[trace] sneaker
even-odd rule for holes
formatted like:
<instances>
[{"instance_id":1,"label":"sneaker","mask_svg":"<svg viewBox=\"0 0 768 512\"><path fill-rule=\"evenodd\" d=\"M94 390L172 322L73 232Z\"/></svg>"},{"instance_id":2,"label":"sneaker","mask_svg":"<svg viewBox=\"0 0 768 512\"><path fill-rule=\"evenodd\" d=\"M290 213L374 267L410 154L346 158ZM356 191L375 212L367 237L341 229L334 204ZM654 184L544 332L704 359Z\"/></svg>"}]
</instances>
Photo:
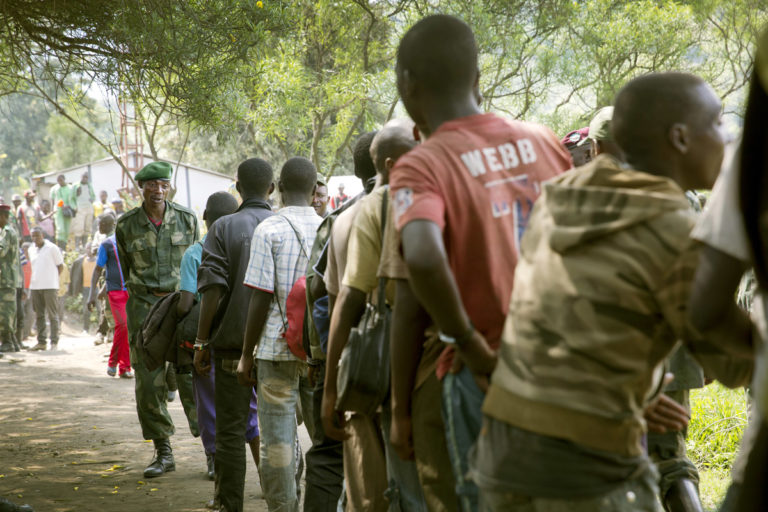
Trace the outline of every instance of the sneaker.
<instances>
[{"instance_id":1,"label":"sneaker","mask_svg":"<svg viewBox=\"0 0 768 512\"><path fill-rule=\"evenodd\" d=\"M52 342L50 345L50 350L57 350L58 346L58 342Z\"/></svg>"},{"instance_id":2,"label":"sneaker","mask_svg":"<svg viewBox=\"0 0 768 512\"><path fill-rule=\"evenodd\" d=\"M44 351L48 348L47 347L45 343L38 343L29 349L29 350L34 351Z\"/></svg>"},{"instance_id":3,"label":"sneaker","mask_svg":"<svg viewBox=\"0 0 768 512\"><path fill-rule=\"evenodd\" d=\"M135 378L134 377L134 373L130 370L129 370L120 374L120 378L129 379Z\"/></svg>"},{"instance_id":4,"label":"sneaker","mask_svg":"<svg viewBox=\"0 0 768 512\"><path fill-rule=\"evenodd\" d=\"M82 336L89 336L90 334L87 330L83 330L81 333Z\"/></svg>"},{"instance_id":5,"label":"sneaker","mask_svg":"<svg viewBox=\"0 0 768 512\"><path fill-rule=\"evenodd\" d=\"M176 391L168 391L167 397L167 401L169 402L173 402L175 400L176 396Z\"/></svg>"},{"instance_id":6,"label":"sneaker","mask_svg":"<svg viewBox=\"0 0 768 512\"><path fill-rule=\"evenodd\" d=\"M115 377L117 373L117 368L108 366L106 374L111 377Z\"/></svg>"}]
</instances>

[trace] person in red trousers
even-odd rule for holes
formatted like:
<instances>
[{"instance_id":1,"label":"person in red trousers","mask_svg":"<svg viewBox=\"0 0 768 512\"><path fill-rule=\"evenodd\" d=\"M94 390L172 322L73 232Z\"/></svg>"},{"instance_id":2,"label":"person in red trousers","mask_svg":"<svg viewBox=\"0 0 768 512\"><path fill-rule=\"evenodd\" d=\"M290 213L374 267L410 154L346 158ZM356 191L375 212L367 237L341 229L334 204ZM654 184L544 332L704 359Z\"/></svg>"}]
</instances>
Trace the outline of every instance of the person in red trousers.
<instances>
[{"instance_id":1,"label":"person in red trousers","mask_svg":"<svg viewBox=\"0 0 768 512\"><path fill-rule=\"evenodd\" d=\"M114 231L115 219L111 213L106 213L99 217L99 232L107 237L100 245L91 283L96 283L105 269L106 292L115 324L113 344L108 363L107 374L111 377L117 376L118 368L120 378L133 378L130 363L126 308L128 295L118 255ZM88 304L88 309L93 310L96 304L98 287L94 284L91 288Z\"/></svg>"}]
</instances>

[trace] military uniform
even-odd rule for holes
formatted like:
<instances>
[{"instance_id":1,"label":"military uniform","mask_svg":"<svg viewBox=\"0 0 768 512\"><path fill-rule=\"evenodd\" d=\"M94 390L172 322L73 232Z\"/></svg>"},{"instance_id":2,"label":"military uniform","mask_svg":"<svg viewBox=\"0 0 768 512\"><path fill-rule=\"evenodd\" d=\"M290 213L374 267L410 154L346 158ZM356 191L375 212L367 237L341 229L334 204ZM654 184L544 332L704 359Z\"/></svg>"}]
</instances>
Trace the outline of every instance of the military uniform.
<instances>
[{"instance_id":1,"label":"military uniform","mask_svg":"<svg viewBox=\"0 0 768 512\"><path fill-rule=\"evenodd\" d=\"M119 219L115 230L119 256L129 295L126 307L131 359L136 377L136 400L139 419L145 439L168 439L176 430L166 407L167 393L163 367L151 372L147 370L143 363L141 351L136 346L138 332L151 307L163 296L176 290L179 284L181 259L186 249L199 239L198 221L193 211L166 200L165 212L160 227L154 226L141 206L126 213ZM199 436L190 375L178 375L179 390L192 435Z\"/></svg>"},{"instance_id":2,"label":"military uniform","mask_svg":"<svg viewBox=\"0 0 768 512\"><path fill-rule=\"evenodd\" d=\"M16 344L15 332L16 328L17 298L16 289L20 286L21 282L19 269L18 236L17 232L9 222L0 232L0 336L3 346L13 348Z\"/></svg>"}]
</instances>

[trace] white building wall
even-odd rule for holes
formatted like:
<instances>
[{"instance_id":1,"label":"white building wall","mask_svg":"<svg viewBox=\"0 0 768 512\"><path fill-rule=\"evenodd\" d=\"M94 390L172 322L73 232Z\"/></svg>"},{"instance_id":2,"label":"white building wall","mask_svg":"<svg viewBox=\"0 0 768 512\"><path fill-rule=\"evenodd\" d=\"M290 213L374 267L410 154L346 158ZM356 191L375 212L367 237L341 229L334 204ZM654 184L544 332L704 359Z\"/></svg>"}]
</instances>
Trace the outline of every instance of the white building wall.
<instances>
[{"instance_id":1,"label":"white building wall","mask_svg":"<svg viewBox=\"0 0 768 512\"><path fill-rule=\"evenodd\" d=\"M58 174L64 174L68 183L73 184L79 183L83 173L89 172L93 188L97 198L100 190L106 190L110 199L117 196L117 190L123 187L122 176L122 170L118 163L111 159L94 162L61 171L56 171L42 175L39 179L33 178L33 187L37 189L38 199L50 199L50 190L56 183ZM227 191L228 187L234 182L233 178L186 165L180 164L177 171L179 176L171 176L177 190L173 200L178 203L191 209L201 217L208 197L216 191ZM145 166L153 160L145 155L144 160ZM175 170L176 165L172 163Z\"/></svg>"}]
</instances>

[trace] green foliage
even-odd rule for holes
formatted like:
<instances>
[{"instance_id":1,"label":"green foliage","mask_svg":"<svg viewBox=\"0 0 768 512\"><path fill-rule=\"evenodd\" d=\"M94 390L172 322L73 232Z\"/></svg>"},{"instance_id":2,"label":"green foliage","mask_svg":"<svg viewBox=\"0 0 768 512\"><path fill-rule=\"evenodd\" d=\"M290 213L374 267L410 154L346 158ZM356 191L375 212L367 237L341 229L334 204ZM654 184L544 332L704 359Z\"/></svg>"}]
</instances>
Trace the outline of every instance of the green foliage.
<instances>
[{"instance_id":1,"label":"green foliage","mask_svg":"<svg viewBox=\"0 0 768 512\"><path fill-rule=\"evenodd\" d=\"M460 16L474 28L480 52L480 87L486 109L545 124L560 134L586 124L597 109L610 103L617 90L632 77L651 71L678 69L696 72L712 83L725 102L726 112L739 115L751 66L755 37L768 19L768 4L761 0L489 0L482 2L443 0L213 0L205 2L89 0L66 2L13 2L0 13L0 95L16 92L33 95L84 133L106 153L118 158L114 132L117 107L113 104L111 134L101 131L101 121L81 122L94 107L83 93L96 83L112 97L130 100L142 128L147 151L155 156L190 161L229 173L241 158L257 154L271 159L276 167L285 158L298 154L310 157L324 175L351 172L351 149L358 135L379 126L399 111L393 69L397 42L408 27L427 14L443 12ZM30 155L9 155L8 162L0 162L0 172L8 173L14 165L29 167ZM62 161L81 157L83 150L74 151ZM49 128L61 133L60 121L53 121ZM45 140L38 132L26 140Z\"/></svg>"},{"instance_id":2,"label":"green foliage","mask_svg":"<svg viewBox=\"0 0 768 512\"><path fill-rule=\"evenodd\" d=\"M699 468L699 490L702 503L706 512L717 512L725 496L731 481L730 476L730 468L714 468L710 469L704 468Z\"/></svg>"},{"instance_id":3,"label":"green foliage","mask_svg":"<svg viewBox=\"0 0 768 512\"><path fill-rule=\"evenodd\" d=\"M729 469L732 464L738 450L742 435L747 423L747 393L744 389L730 390L716 382L702 389L691 391L691 419L688 430L687 449L689 458L700 468Z\"/></svg>"}]
</instances>

